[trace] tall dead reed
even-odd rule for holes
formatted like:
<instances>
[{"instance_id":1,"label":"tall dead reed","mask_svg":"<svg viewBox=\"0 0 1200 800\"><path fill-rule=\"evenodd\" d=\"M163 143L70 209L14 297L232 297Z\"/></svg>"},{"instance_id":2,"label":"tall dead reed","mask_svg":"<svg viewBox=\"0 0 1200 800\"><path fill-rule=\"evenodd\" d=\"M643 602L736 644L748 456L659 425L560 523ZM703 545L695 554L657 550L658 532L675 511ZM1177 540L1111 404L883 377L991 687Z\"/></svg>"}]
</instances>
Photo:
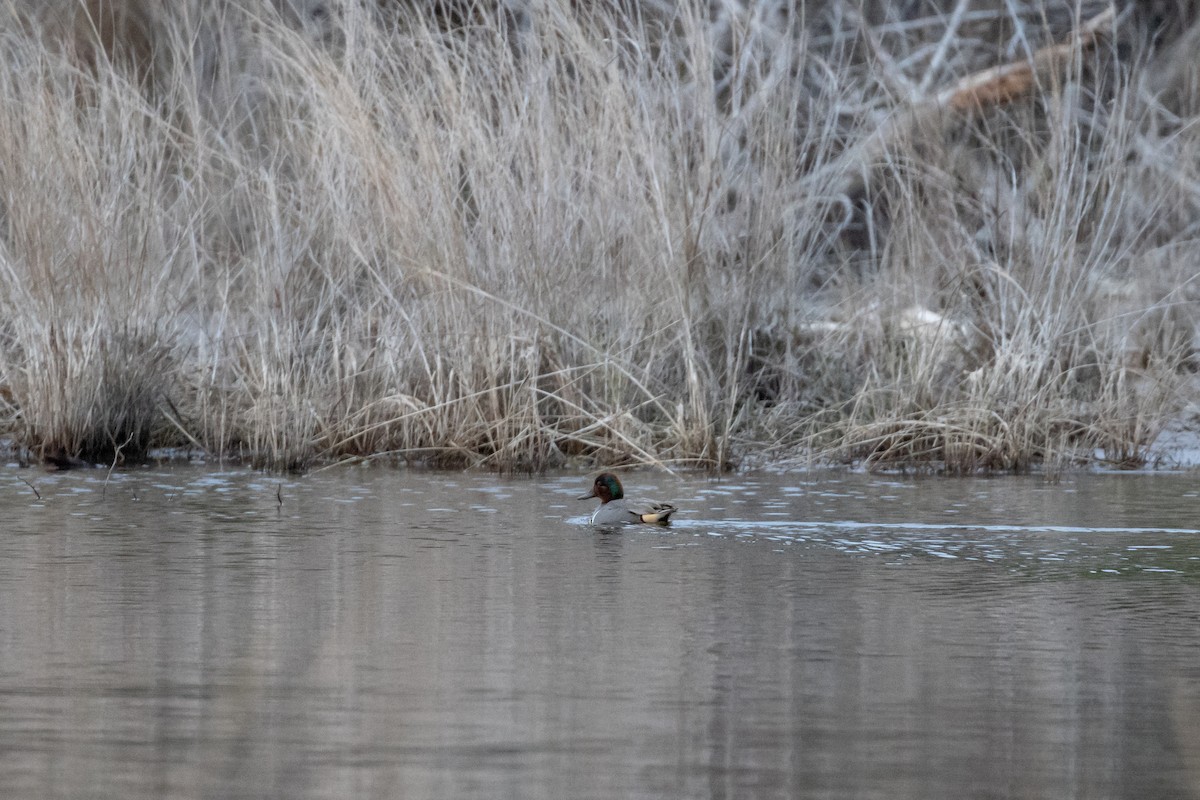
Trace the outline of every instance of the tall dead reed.
<instances>
[{"instance_id":1,"label":"tall dead reed","mask_svg":"<svg viewBox=\"0 0 1200 800\"><path fill-rule=\"evenodd\" d=\"M1102 455L1124 462L1140 461L1189 380L1194 306L1194 179L1161 170L1163 158L1199 163L1185 119L1169 131L1134 69L1113 55L1069 65L1061 80L1016 103L892 140L870 164L847 156L913 97L986 63L960 34L1019 22L1031 48L1056 35L1001 2L987 15L904 20L829 3L802 13L764 1L710 15L705 4L509 4L507 12L447 4L181 3L169 7L131 1L79 6L84 17L66 28L20 4L0 8L7 71L0 78L0 382L16 443L105 462L163 445L190 446L280 469L366 456L532 470L579 461L729 467L751 456L864 459L874 465L941 462L956 470L1011 469Z\"/></svg>"}]
</instances>

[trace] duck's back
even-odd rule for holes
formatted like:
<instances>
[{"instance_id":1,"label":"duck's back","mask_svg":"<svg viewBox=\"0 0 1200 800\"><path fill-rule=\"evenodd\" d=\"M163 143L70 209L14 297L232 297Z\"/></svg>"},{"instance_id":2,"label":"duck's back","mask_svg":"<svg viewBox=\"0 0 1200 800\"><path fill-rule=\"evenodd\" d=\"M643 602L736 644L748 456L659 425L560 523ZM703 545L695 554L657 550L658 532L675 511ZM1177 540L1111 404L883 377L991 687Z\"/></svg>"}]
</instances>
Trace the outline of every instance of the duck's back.
<instances>
[{"instance_id":1,"label":"duck's back","mask_svg":"<svg viewBox=\"0 0 1200 800\"><path fill-rule=\"evenodd\" d=\"M625 498L602 504L592 515L591 521L592 525L611 525L629 523L643 523L665 525L676 509L668 503L639 504L635 509Z\"/></svg>"}]
</instances>

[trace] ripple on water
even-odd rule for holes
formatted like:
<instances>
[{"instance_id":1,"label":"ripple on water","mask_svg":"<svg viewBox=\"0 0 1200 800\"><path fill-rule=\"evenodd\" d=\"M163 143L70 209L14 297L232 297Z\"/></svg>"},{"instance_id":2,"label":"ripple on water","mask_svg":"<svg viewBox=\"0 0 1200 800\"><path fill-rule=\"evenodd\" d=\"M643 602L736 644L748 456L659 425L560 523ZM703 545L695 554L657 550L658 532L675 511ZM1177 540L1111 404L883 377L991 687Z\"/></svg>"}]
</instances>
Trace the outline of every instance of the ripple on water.
<instances>
[{"instance_id":1,"label":"ripple on water","mask_svg":"<svg viewBox=\"0 0 1200 800\"><path fill-rule=\"evenodd\" d=\"M672 531L714 538L750 539L830 549L852 556L882 556L986 563L1037 576L1068 575L1188 574L1200 577L1200 546L1197 542L1198 529L1153 527L988 524L870 523L856 521L742 520L707 520L685 519L673 523Z\"/></svg>"}]
</instances>

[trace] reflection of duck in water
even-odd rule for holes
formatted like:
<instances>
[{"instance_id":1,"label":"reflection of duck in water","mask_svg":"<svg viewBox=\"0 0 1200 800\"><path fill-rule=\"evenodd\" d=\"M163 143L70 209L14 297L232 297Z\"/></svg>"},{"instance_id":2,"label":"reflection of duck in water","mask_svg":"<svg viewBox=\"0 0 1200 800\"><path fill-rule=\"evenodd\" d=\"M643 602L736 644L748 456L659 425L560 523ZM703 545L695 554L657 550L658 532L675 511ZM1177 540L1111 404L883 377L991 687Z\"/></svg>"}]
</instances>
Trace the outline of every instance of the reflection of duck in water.
<instances>
[{"instance_id":1,"label":"reflection of duck in water","mask_svg":"<svg viewBox=\"0 0 1200 800\"><path fill-rule=\"evenodd\" d=\"M667 524L670 516L677 510L673 505L662 503L651 503L632 505L624 497L623 488L617 476L611 473L603 473L595 479L591 493L577 499L600 498L601 504L591 516L590 522L594 525L608 525L628 523Z\"/></svg>"}]
</instances>

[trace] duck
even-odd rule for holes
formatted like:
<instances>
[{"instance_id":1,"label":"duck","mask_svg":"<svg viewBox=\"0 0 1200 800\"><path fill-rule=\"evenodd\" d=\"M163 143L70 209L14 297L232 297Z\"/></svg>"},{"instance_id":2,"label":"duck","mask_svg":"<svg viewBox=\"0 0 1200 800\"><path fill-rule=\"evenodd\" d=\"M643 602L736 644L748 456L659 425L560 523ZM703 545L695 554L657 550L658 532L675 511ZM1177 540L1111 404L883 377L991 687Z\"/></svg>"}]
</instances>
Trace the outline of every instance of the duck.
<instances>
[{"instance_id":1,"label":"duck","mask_svg":"<svg viewBox=\"0 0 1200 800\"><path fill-rule=\"evenodd\" d=\"M668 524L670 516L677 511L676 507L667 503L655 503L631 505L625 498L622 485L616 474L605 472L596 477L591 493L578 498L580 500L599 498L602 503L593 513L590 519L591 525L607 525L640 523L662 525Z\"/></svg>"}]
</instances>

